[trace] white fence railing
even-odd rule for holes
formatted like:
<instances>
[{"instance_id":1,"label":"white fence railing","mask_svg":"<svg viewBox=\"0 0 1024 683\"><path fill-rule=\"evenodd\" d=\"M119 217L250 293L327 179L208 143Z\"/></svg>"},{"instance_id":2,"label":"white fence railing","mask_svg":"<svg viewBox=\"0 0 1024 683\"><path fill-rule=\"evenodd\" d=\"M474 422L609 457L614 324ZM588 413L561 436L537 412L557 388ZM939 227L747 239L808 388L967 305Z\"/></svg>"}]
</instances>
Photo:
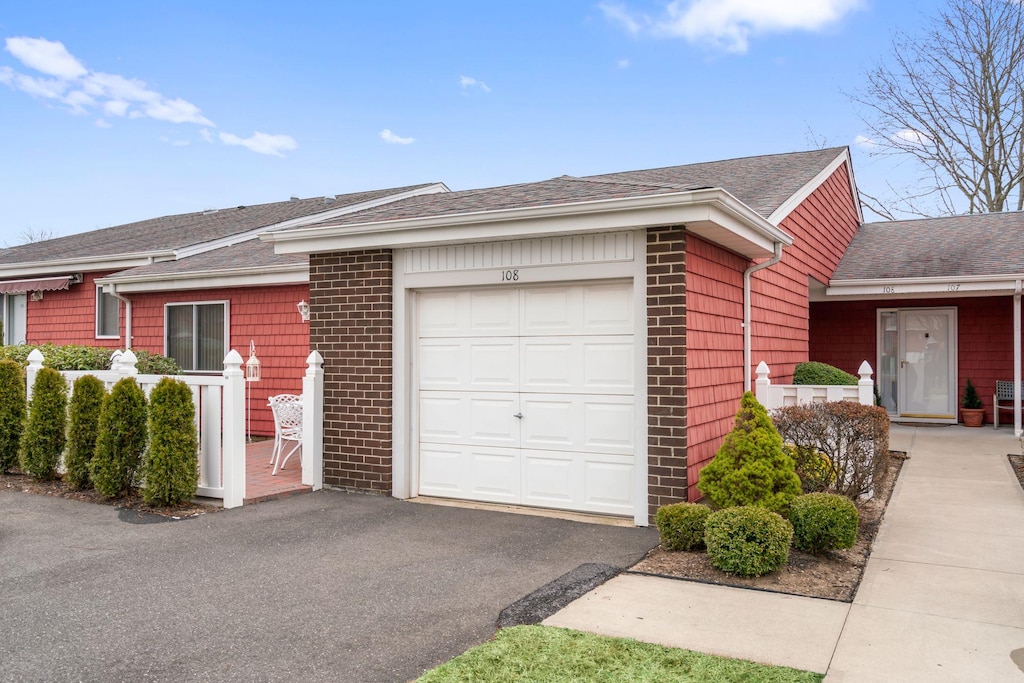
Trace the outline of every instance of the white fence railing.
<instances>
[{"instance_id":1,"label":"white fence railing","mask_svg":"<svg viewBox=\"0 0 1024 683\"><path fill-rule=\"evenodd\" d=\"M756 370L756 398L768 411L785 406L837 401L851 401L866 405L874 405L874 384L872 378L873 370L866 360L858 368L860 378L857 385L841 385L837 386L821 385L773 385L769 379L770 369L764 361L760 362Z\"/></svg>"},{"instance_id":2,"label":"white fence railing","mask_svg":"<svg viewBox=\"0 0 1024 683\"><path fill-rule=\"evenodd\" d=\"M241 357L236 350L230 350L224 360L224 370L221 376L173 376L190 386L196 411L196 427L199 445L199 480L196 496L222 499L225 508L240 507L243 502L246 486L245 381ZM84 375L92 375L103 381L108 390L123 377L133 377L148 396L152 389L164 376L138 374L135 355L130 349L122 353L115 351L110 371L61 371L70 387L76 379ZM44 357L36 348L28 355L27 390L30 399L37 372L43 367ZM319 391L322 397L322 373Z\"/></svg>"}]
</instances>

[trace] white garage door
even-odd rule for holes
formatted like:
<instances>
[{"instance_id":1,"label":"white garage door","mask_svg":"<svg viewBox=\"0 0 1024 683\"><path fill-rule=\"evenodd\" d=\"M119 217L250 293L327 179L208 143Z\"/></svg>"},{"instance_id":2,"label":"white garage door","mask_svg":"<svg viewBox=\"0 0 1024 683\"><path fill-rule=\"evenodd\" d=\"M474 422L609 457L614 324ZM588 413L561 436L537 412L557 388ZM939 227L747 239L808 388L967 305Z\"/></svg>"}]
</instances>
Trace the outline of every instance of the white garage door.
<instances>
[{"instance_id":1,"label":"white garage door","mask_svg":"<svg viewBox=\"0 0 1024 683\"><path fill-rule=\"evenodd\" d=\"M633 311L631 283L615 283L503 289L425 291L418 297L419 467L419 494L426 495L624 515L634 514L635 458Z\"/></svg>"}]
</instances>

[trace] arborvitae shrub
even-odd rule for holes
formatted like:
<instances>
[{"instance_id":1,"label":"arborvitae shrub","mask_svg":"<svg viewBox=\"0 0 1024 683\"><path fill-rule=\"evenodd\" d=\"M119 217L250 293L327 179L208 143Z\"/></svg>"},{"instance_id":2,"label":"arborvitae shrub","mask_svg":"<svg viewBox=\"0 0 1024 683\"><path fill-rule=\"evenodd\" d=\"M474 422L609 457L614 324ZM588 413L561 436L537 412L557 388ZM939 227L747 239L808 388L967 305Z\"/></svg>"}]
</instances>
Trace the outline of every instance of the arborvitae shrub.
<instances>
[{"instance_id":1,"label":"arborvitae shrub","mask_svg":"<svg viewBox=\"0 0 1024 683\"><path fill-rule=\"evenodd\" d=\"M667 550L682 551L704 548L704 535L706 519L712 512L707 506L694 503L677 503L663 506L656 511L655 522L659 530L661 545Z\"/></svg>"},{"instance_id":2,"label":"arborvitae shrub","mask_svg":"<svg viewBox=\"0 0 1024 683\"><path fill-rule=\"evenodd\" d=\"M788 514L788 506L792 499L801 493L801 483L795 472L793 459L784 452L782 439L763 408L750 391L743 395L733 430L725 438L715 457L700 473L698 488L717 509L745 505L756 505L781 514Z\"/></svg>"},{"instance_id":3,"label":"arborvitae shrub","mask_svg":"<svg viewBox=\"0 0 1024 683\"><path fill-rule=\"evenodd\" d=\"M983 408L983 403L974 386L969 377L966 381L965 387L961 404L963 408L970 409L979 409Z\"/></svg>"},{"instance_id":4,"label":"arborvitae shrub","mask_svg":"<svg viewBox=\"0 0 1024 683\"><path fill-rule=\"evenodd\" d=\"M814 493L797 497L792 503L790 520L794 530L794 547L812 553L818 553L826 550L850 548L856 543L859 515L856 506L847 498L837 494Z\"/></svg>"},{"instance_id":5,"label":"arborvitae shrub","mask_svg":"<svg viewBox=\"0 0 1024 683\"><path fill-rule=\"evenodd\" d=\"M709 516L706 522L705 539L709 559L714 566L725 572L745 576L759 576L781 568L787 562L793 535L793 526L779 515L764 508L753 506L744 506L720 510Z\"/></svg>"},{"instance_id":6,"label":"arborvitae shrub","mask_svg":"<svg viewBox=\"0 0 1024 683\"><path fill-rule=\"evenodd\" d=\"M5 473L18 462L22 434L26 409L26 383L24 367L15 361L3 360L0 364L0 473Z\"/></svg>"},{"instance_id":7,"label":"arborvitae shrub","mask_svg":"<svg viewBox=\"0 0 1024 683\"><path fill-rule=\"evenodd\" d=\"M795 366L793 383L799 385L858 385L859 377L830 365L819 362L803 362Z\"/></svg>"},{"instance_id":8,"label":"arborvitae shrub","mask_svg":"<svg viewBox=\"0 0 1024 683\"><path fill-rule=\"evenodd\" d=\"M43 368L38 371L33 387L33 395L28 407L28 417L21 444L20 465L22 471L36 479L46 480L55 478L65 443L67 396L67 387L64 379L59 372L50 368Z\"/></svg>"},{"instance_id":9,"label":"arborvitae shrub","mask_svg":"<svg viewBox=\"0 0 1024 683\"><path fill-rule=\"evenodd\" d=\"M102 403L100 414L96 447L90 470L91 477L96 490L105 497L112 498L126 495L133 483L147 442L147 426L146 399L143 390L133 378L128 377L118 381Z\"/></svg>"},{"instance_id":10,"label":"arborvitae shrub","mask_svg":"<svg viewBox=\"0 0 1024 683\"><path fill-rule=\"evenodd\" d=\"M83 489L91 486L90 467L95 451L101 406L106 393L103 382L93 375L85 375L75 380L69 407L69 419L67 441L67 451L65 455L65 482L73 489Z\"/></svg>"},{"instance_id":11,"label":"arborvitae shrub","mask_svg":"<svg viewBox=\"0 0 1024 683\"><path fill-rule=\"evenodd\" d=\"M151 505L166 506L179 504L190 500L195 494L198 481L198 444L194 423L195 412L190 388L183 382L164 377L150 393L149 414L150 443L143 465L143 499Z\"/></svg>"}]
</instances>

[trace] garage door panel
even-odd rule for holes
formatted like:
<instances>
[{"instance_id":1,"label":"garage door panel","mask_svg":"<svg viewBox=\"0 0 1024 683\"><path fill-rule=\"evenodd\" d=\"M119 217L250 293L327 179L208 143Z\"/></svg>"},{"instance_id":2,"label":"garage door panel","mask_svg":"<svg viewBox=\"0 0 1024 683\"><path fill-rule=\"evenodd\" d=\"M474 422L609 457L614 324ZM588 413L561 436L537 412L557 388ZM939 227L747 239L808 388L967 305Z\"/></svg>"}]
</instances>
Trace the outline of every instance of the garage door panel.
<instances>
[{"instance_id":1,"label":"garage door panel","mask_svg":"<svg viewBox=\"0 0 1024 683\"><path fill-rule=\"evenodd\" d=\"M521 338L521 390L528 392L619 394L634 394L634 363L632 338L627 336L580 336L576 337L555 337Z\"/></svg>"},{"instance_id":2,"label":"garage door panel","mask_svg":"<svg viewBox=\"0 0 1024 683\"><path fill-rule=\"evenodd\" d=\"M495 502L517 502L520 498L520 449L485 449L473 448L470 453L469 475L471 483L469 493L473 499Z\"/></svg>"},{"instance_id":3,"label":"garage door panel","mask_svg":"<svg viewBox=\"0 0 1024 683\"><path fill-rule=\"evenodd\" d=\"M521 426L522 444L524 448L544 450L569 450L616 454L632 454L634 450L635 410L631 397L601 396L578 394L557 395L553 394L522 394L520 404L523 417Z\"/></svg>"},{"instance_id":4,"label":"garage door panel","mask_svg":"<svg viewBox=\"0 0 1024 683\"><path fill-rule=\"evenodd\" d=\"M545 287L522 289L520 334L524 336L539 335L633 334L633 311L632 288L631 283L605 283L601 284Z\"/></svg>"},{"instance_id":5,"label":"garage door panel","mask_svg":"<svg viewBox=\"0 0 1024 683\"><path fill-rule=\"evenodd\" d=\"M634 322L632 287L630 283L610 283L582 287L582 304L580 308L582 315L582 331L588 334L632 334Z\"/></svg>"},{"instance_id":6,"label":"garage door panel","mask_svg":"<svg viewBox=\"0 0 1024 683\"><path fill-rule=\"evenodd\" d=\"M418 359L420 388L424 390L483 391L513 391L519 388L519 344L517 338L432 338L421 340Z\"/></svg>"},{"instance_id":7,"label":"garage door panel","mask_svg":"<svg viewBox=\"0 0 1024 683\"><path fill-rule=\"evenodd\" d=\"M532 505L606 514L629 515L633 513L634 504L633 495L635 471L632 457L569 452L523 450L523 502Z\"/></svg>"},{"instance_id":8,"label":"garage door panel","mask_svg":"<svg viewBox=\"0 0 1024 683\"><path fill-rule=\"evenodd\" d=\"M420 449L420 494L501 503L517 503L520 499L520 449L476 447L470 446L423 444Z\"/></svg>"},{"instance_id":9,"label":"garage door panel","mask_svg":"<svg viewBox=\"0 0 1024 683\"><path fill-rule=\"evenodd\" d=\"M420 438L421 442L518 447L520 422L514 415L519 412L519 394L513 394L421 391L420 396Z\"/></svg>"},{"instance_id":10,"label":"garage door panel","mask_svg":"<svg viewBox=\"0 0 1024 683\"><path fill-rule=\"evenodd\" d=\"M490 289L475 291L451 291L445 290L420 292L417 304L418 332L420 338L438 337L511 336L519 335L519 303L517 291L509 289Z\"/></svg>"},{"instance_id":11,"label":"garage door panel","mask_svg":"<svg viewBox=\"0 0 1024 683\"><path fill-rule=\"evenodd\" d=\"M582 376L581 391L629 394L634 394L634 346L631 339L614 337L609 339L598 339L584 338L581 343L582 349L578 357Z\"/></svg>"},{"instance_id":12,"label":"garage door panel","mask_svg":"<svg viewBox=\"0 0 1024 683\"><path fill-rule=\"evenodd\" d=\"M451 496L462 496L467 489L466 472L467 455L463 447L432 444L423 444L420 448L419 487L420 493L426 495Z\"/></svg>"},{"instance_id":13,"label":"garage door panel","mask_svg":"<svg viewBox=\"0 0 1024 683\"><path fill-rule=\"evenodd\" d=\"M632 457L616 459L605 458L595 455L588 455L584 462L584 509L592 511L613 514L632 514L634 507L635 464Z\"/></svg>"},{"instance_id":14,"label":"garage door panel","mask_svg":"<svg viewBox=\"0 0 1024 683\"><path fill-rule=\"evenodd\" d=\"M575 462L571 453L559 452L539 452L523 451L523 502L533 505L572 509L578 509L582 501L581 491L578 484L580 472L579 464Z\"/></svg>"}]
</instances>

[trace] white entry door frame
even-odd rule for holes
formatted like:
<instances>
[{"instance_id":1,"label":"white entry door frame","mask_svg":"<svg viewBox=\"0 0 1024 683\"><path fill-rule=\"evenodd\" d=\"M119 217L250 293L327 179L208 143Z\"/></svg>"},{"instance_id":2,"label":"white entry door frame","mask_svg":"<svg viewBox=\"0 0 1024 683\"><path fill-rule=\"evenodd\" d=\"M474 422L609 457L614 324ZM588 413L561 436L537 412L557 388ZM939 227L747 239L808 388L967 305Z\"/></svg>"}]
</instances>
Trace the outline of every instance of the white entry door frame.
<instances>
[{"instance_id":1,"label":"white entry door frame","mask_svg":"<svg viewBox=\"0 0 1024 683\"><path fill-rule=\"evenodd\" d=\"M955 307L879 309L877 315L878 382L883 404L893 417L923 422L956 423L958 410L958 334L957 311Z\"/></svg>"}]
</instances>

